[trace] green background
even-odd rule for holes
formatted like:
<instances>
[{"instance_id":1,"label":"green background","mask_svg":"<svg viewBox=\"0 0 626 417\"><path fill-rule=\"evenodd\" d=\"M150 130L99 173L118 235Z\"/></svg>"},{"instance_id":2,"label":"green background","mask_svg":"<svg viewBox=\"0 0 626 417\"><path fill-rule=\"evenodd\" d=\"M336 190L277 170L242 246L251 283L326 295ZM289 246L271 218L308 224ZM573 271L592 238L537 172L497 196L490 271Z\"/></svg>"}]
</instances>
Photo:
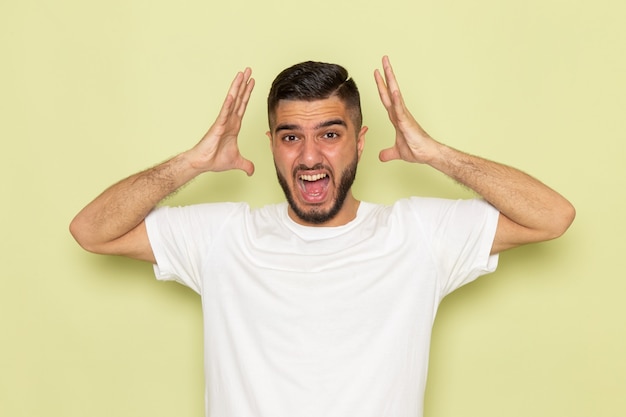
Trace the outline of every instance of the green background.
<instances>
[{"instance_id":1,"label":"green background","mask_svg":"<svg viewBox=\"0 0 626 417\"><path fill-rule=\"evenodd\" d=\"M187 204L205 201L248 201L254 206L281 201L266 137L265 97L273 77L286 66L309 59L337 62L347 67L361 88L365 122L370 128L355 188L357 198L385 204L410 194L468 198L472 194L427 167L377 160L378 151L393 142L393 131L377 95L372 73L385 53L391 57L408 106L419 121L435 137L451 146L520 168L559 190L577 206L577 219L564 238L503 253L498 271L457 291L444 300L435 326L425 417L626 416L626 322L624 248L626 202L625 191L626 5L622 0L436 1L419 0L290 2L278 0L236 2L117 0L105 2L69 0L20 0L0 3L0 140L2 200L0 207L0 416L36 416L197 416L203 416L201 305L196 293L177 284L154 282L150 264L87 254L72 241L67 227L74 214L109 184L193 146L213 121L235 72L250 65L257 83L241 133L241 151L256 163L257 172L250 179L241 172L203 175L170 199L168 204Z\"/></svg>"}]
</instances>

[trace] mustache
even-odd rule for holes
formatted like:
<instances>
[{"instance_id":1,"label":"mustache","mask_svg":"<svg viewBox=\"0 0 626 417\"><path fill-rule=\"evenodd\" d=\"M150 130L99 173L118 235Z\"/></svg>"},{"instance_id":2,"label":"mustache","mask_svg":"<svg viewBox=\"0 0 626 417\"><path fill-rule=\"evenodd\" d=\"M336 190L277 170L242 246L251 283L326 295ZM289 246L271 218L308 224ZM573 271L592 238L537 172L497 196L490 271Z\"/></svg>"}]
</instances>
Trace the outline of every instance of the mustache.
<instances>
[{"instance_id":1,"label":"mustache","mask_svg":"<svg viewBox=\"0 0 626 417\"><path fill-rule=\"evenodd\" d=\"M303 171L324 170L328 171L328 172L332 173L332 169L328 166L325 165L321 163L318 163L311 167L310 167L306 165L302 164L299 165L295 167L294 166L293 175L296 176L298 172Z\"/></svg>"}]
</instances>

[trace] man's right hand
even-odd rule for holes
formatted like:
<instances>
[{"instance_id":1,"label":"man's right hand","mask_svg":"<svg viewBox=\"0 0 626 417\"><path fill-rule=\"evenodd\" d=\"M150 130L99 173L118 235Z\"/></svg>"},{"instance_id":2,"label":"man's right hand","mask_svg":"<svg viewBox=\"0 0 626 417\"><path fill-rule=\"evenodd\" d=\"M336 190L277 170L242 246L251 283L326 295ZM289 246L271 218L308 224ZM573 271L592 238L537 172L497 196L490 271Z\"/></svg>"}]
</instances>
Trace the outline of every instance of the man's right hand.
<instances>
[{"instance_id":1,"label":"man's right hand","mask_svg":"<svg viewBox=\"0 0 626 417\"><path fill-rule=\"evenodd\" d=\"M198 144L188 152L192 166L202 172L212 171L216 172L237 169L243 170L250 176L254 171L254 166L252 162L242 156L237 143L237 139L249 99L254 86L254 80L251 76L251 68L246 68L244 72L239 72L233 81L216 120Z\"/></svg>"},{"instance_id":2,"label":"man's right hand","mask_svg":"<svg viewBox=\"0 0 626 417\"><path fill-rule=\"evenodd\" d=\"M240 155L237 140L242 121L254 84L248 67L244 72L239 72L232 83L222 107L215 122L197 145L190 149L161 164L120 181L106 190L79 212L70 225L70 231L78 243L85 249L95 253L120 255L151 262L155 261L146 230L145 218L159 202L198 175L210 171L216 172L239 168L251 176L254 171L254 164Z\"/></svg>"}]
</instances>

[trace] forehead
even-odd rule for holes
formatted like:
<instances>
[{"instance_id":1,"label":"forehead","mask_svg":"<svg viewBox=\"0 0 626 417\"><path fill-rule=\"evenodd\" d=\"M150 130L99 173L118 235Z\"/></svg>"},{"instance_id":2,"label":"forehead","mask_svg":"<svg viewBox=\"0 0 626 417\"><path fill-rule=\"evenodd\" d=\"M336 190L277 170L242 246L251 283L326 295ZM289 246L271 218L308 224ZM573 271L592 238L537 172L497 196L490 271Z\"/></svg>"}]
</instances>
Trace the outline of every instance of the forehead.
<instances>
[{"instance_id":1,"label":"forehead","mask_svg":"<svg viewBox=\"0 0 626 417\"><path fill-rule=\"evenodd\" d=\"M318 125L322 122L333 119L343 120L347 125L351 125L351 121L345 103L339 98L334 96L329 98L311 101L295 100L280 100L274 112L272 129L284 124L295 125L304 128Z\"/></svg>"}]
</instances>

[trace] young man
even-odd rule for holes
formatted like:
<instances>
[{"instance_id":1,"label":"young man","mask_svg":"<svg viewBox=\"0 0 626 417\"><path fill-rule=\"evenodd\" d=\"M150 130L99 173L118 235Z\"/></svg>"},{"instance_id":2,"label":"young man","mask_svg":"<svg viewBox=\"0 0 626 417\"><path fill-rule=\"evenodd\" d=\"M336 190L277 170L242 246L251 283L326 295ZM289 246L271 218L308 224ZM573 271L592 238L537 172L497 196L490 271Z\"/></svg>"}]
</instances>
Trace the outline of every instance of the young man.
<instances>
[{"instance_id":1,"label":"young man","mask_svg":"<svg viewBox=\"0 0 626 417\"><path fill-rule=\"evenodd\" d=\"M521 171L451 149L430 137L413 118L404 103L389 60L384 57L382 73L374 72L380 97L396 130L395 145L380 152L381 161L396 159L429 165L477 192L482 199L454 201L426 198L405 198L388 207L356 200L351 190L367 129L362 126L359 93L343 67L306 61L285 70L275 79L268 97L269 137L277 173L288 202L252 210L246 204L224 203L155 209L157 203L200 173L240 169L251 175L255 168L238 150L237 137L254 83L249 68L235 78L216 121L197 146L156 167L130 177L113 186L84 208L71 223L71 232L84 248L95 253L122 255L154 263L157 278L182 282L202 295L204 313L207 416L216 417L383 417L421 417L432 322L440 301L448 293L496 267L499 251L560 236L574 220L574 210L570 203L554 191Z\"/></svg>"}]
</instances>

